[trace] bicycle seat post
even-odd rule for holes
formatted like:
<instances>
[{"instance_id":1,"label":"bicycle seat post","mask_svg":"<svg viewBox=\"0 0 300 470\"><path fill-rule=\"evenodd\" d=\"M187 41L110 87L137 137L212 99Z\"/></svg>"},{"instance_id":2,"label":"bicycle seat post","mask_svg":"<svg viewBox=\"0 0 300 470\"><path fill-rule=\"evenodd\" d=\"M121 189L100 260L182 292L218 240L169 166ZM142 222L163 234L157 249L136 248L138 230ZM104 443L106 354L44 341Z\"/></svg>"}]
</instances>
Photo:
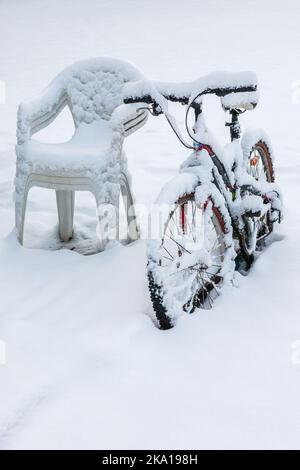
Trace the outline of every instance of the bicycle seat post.
<instances>
[{"instance_id":1,"label":"bicycle seat post","mask_svg":"<svg viewBox=\"0 0 300 470\"><path fill-rule=\"evenodd\" d=\"M240 113L239 110L235 109L231 109L230 111L231 117L231 122L226 122L225 125L226 126L230 127L230 131L231 141L236 140L240 138L241 131L240 124L238 118Z\"/></svg>"}]
</instances>

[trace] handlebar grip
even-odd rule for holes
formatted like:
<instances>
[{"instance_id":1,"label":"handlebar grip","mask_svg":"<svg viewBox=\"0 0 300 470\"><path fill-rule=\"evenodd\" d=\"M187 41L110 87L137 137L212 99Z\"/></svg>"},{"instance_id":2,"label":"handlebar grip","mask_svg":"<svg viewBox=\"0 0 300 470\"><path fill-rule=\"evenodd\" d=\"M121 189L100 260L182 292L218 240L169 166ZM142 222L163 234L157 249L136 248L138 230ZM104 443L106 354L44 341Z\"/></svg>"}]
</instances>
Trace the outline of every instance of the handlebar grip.
<instances>
[{"instance_id":1,"label":"handlebar grip","mask_svg":"<svg viewBox=\"0 0 300 470\"><path fill-rule=\"evenodd\" d=\"M125 104L139 103L152 104L156 104L155 100L149 95L143 95L145 96L137 97L128 97L123 100Z\"/></svg>"},{"instance_id":2,"label":"handlebar grip","mask_svg":"<svg viewBox=\"0 0 300 470\"><path fill-rule=\"evenodd\" d=\"M152 95L143 95L145 96L135 97L130 97L126 98L123 100L125 104L138 103L153 104L154 106L158 106L158 103L150 96ZM163 97L169 101L176 102L187 105L189 101L189 97L187 96L180 96L180 97L170 94L162 94Z\"/></svg>"}]
</instances>

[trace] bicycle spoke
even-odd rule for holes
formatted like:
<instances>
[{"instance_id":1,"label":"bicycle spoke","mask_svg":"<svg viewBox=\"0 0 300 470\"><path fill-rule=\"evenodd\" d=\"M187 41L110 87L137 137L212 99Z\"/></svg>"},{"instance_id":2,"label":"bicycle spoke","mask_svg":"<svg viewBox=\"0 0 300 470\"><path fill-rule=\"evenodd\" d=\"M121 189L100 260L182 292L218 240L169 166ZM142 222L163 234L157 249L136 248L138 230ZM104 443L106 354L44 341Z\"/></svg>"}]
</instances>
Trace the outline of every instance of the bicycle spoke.
<instances>
[{"instance_id":1,"label":"bicycle spoke","mask_svg":"<svg viewBox=\"0 0 300 470\"><path fill-rule=\"evenodd\" d=\"M164 250L168 253L172 260L174 259L172 255L171 254L163 244L163 246Z\"/></svg>"},{"instance_id":2,"label":"bicycle spoke","mask_svg":"<svg viewBox=\"0 0 300 470\"><path fill-rule=\"evenodd\" d=\"M192 253L188 250L182 245L173 238L170 237L171 240L173 241L180 247L188 253L190 254Z\"/></svg>"}]
</instances>

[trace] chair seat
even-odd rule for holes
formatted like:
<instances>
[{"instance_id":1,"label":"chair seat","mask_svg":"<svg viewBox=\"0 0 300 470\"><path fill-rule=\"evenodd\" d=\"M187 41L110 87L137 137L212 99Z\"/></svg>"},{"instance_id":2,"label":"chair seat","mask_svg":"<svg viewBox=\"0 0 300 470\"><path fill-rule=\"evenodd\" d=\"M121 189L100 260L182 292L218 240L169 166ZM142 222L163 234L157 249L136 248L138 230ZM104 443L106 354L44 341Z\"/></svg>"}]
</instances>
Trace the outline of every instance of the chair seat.
<instances>
[{"instance_id":1,"label":"chair seat","mask_svg":"<svg viewBox=\"0 0 300 470\"><path fill-rule=\"evenodd\" d=\"M26 163L43 168L50 170L62 170L65 172L75 170L83 170L87 169L90 171L106 165L111 161L115 161L114 155L116 150L120 151L121 135L113 130L107 121L99 120L89 124L82 123L77 127L73 136L68 142L53 144L45 143L32 139L27 142L24 156Z\"/></svg>"}]
</instances>

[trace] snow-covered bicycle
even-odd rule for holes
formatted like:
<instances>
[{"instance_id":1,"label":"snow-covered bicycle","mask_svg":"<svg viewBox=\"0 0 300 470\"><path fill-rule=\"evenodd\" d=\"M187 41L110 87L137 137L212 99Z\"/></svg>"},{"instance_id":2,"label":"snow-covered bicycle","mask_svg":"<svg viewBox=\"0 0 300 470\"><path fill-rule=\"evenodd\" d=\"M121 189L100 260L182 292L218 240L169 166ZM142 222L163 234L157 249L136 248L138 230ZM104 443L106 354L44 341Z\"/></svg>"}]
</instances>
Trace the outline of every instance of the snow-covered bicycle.
<instances>
[{"instance_id":1,"label":"snow-covered bicycle","mask_svg":"<svg viewBox=\"0 0 300 470\"><path fill-rule=\"evenodd\" d=\"M275 180L271 145L265 133L260 130L248 130L241 136L239 116L242 112L255 108L258 99L256 74L249 72L235 73L217 72L190 83L175 84L141 81L126 85L124 103L145 103L152 114L156 116L163 113L179 139L192 153L181 166L179 174L164 186L157 200L151 225L160 228L160 234L148 242L148 268L149 288L154 309L160 328L167 329L173 326L178 316L184 311L191 313L197 308L210 308L223 283L233 278L234 269L247 270L251 266L255 251L261 249L273 229L274 223L281 220L281 195ZM220 97L223 109L232 117L226 124L230 130L231 141L224 148L220 147L206 126L202 110L203 97L208 94L214 94ZM185 124L191 144L184 139L168 109L168 101L177 102L187 106ZM194 110L194 122L191 130L189 124L189 112ZM167 203L168 211L161 210Z\"/></svg>"}]
</instances>

